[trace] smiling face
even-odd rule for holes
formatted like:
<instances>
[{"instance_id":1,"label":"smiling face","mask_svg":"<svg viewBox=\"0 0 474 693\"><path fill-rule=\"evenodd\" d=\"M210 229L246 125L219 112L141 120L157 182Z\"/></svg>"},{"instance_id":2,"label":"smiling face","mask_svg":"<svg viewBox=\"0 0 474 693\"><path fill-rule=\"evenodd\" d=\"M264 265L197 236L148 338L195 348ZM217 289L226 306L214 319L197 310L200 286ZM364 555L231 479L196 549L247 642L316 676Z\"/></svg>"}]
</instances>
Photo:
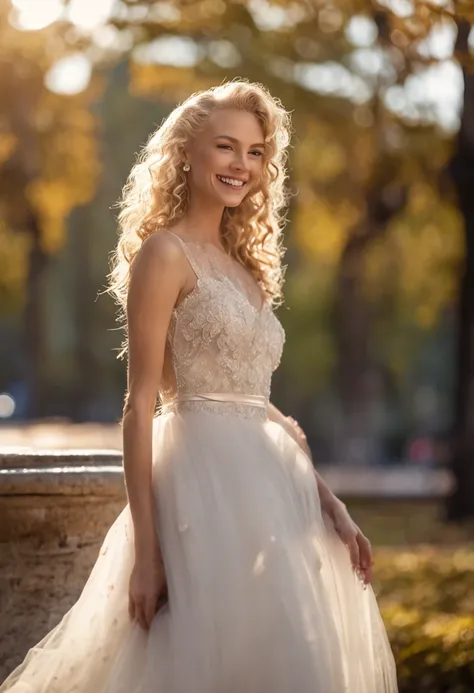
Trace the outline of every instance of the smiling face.
<instances>
[{"instance_id":1,"label":"smiling face","mask_svg":"<svg viewBox=\"0 0 474 693\"><path fill-rule=\"evenodd\" d=\"M257 119L251 112L235 109L222 109L212 113L206 127L186 148L186 159L191 167L188 176L191 198L198 195L225 207L235 207L239 205L250 190L258 186L263 170L264 144L264 136L262 128Z\"/></svg>"}]
</instances>

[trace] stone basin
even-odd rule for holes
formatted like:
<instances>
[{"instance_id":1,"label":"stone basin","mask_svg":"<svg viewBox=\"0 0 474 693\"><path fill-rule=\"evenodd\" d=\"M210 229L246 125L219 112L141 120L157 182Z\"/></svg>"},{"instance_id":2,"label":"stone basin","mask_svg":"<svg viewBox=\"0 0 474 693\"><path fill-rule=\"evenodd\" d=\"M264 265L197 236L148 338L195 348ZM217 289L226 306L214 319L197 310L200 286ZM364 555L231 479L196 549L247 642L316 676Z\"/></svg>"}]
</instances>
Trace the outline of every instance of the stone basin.
<instances>
[{"instance_id":1,"label":"stone basin","mask_svg":"<svg viewBox=\"0 0 474 693\"><path fill-rule=\"evenodd\" d=\"M112 450L39 450L9 447L0 450L0 682L22 660L28 649L39 641L61 618L77 599L96 559L106 533L126 503L121 451Z\"/></svg>"}]
</instances>

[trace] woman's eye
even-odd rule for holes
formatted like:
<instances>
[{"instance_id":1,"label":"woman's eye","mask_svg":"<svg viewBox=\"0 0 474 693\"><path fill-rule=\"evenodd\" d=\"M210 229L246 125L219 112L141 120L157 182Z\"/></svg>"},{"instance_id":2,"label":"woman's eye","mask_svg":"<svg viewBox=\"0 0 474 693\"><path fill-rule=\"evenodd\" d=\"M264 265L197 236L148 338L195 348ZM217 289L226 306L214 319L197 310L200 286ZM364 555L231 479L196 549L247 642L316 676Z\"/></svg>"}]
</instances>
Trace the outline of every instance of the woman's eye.
<instances>
[{"instance_id":1,"label":"woman's eye","mask_svg":"<svg viewBox=\"0 0 474 693\"><path fill-rule=\"evenodd\" d=\"M223 149L232 149L231 145L225 144L218 144L217 147ZM258 150L254 150L250 152L250 153L254 155L257 155L257 157L261 157L262 156L262 152Z\"/></svg>"}]
</instances>

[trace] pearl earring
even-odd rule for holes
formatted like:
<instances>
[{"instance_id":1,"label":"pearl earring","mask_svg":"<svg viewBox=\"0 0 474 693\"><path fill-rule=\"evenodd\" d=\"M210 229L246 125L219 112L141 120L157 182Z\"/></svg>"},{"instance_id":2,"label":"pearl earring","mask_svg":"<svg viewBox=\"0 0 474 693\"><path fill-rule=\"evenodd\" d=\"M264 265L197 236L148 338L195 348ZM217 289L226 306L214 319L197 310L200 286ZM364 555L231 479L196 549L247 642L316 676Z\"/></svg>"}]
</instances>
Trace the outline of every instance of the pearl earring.
<instances>
[{"instance_id":1,"label":"pearl earring","mask_svg":"<svg viewBox=\"0 0 474 693\"><path fill-rule=\"evenodd\" d=\"M190 170L190 165L187 163L186 162L183 166L183 170L187 172L188 171Z\"/></svg>"}]
</instances>

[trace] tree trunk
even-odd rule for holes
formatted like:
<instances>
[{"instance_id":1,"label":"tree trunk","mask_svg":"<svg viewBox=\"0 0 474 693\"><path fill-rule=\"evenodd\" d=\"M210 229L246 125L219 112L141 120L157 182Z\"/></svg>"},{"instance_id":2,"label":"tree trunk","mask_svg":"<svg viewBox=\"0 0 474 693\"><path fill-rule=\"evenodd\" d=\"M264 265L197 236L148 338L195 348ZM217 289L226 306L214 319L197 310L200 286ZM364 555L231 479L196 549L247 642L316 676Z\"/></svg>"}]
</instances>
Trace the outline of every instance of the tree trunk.
<instances>
[{"instance_id":1,"label":"tree trunk","mask_svg":"<svg viewBox=\"0 0 474 693\"><path fill-rule=\"evenodd\" d=\"M455 406L455 419L453 427L453 442L451 466L455 481L453 492L447 499L446 516L448 520L458 521L474 516L474 194L474 76L464 69L464 107L456 149L449 169L458 193L460 208L464 218L466 256L461 280L458 309L457 353L457 382ZM457 50L461 58L469 56L468 39L471 27L468 23L459 21L458 27Z\"/></svg>"},{"instance_id":2,"label":"tree trunk","mask_svg":"<svg viewBox=\"0 0 474 693\"><path fill-rule=\"evenodd\" d=\"M336 289L335 310L335 331L338 353L338 367L337 378L341 407L341 422L339 426L336 455L340 463L368 464L374 455L375 433L372 421L373 408L380 400L379 388L376 382L378 374L370 354L370 341L372 337L377 298L368 297L365 276L365 263L368 251L374 242L385 230L391 218L402 209L406 201L406 189L394 182L391 176L389 162L384 161L374 173L373 182L366 195L366 216L352 231L341 258Z\"/></svg>"},{"instance_id":3,"label":"tree trunk","mask_svg":"<svg viewBox=\"0 0 474 693\"><path fill-rule=\"evenodd\" d=\"M94 300L94 275L92 270L93 236L95 232L93 216L89 208L80 208L75 210L71 224L70 233L73 239L75 251L75 264L74 268L75 276L74 307L77 333L75 357L77 382L71 397L71 414L74 421L81 422L89 420L89 412L94 399L100 391L101 376L93 350L94 339L97 338L96 313L97 309Z\"/></svg>"},{"instance_id":4,"label":"tree trunk","mask_svg":"<svg viewBox=\"0 0 474 693\"><path fill-rule=\"evenodd\" d=\"M26 290L26 300L23 318L23 333L27 367L26 378L29 404L28 409L28 417L33 418L41 416L44 408L44 399L46 395L42 374L42 361L44 338L44 328L42 308L42 289L41 282L48 260L47 256L41 247L40 238L40 229L36 217L31 213L27 224L27 228L31 241L29 256Z\"/></svg>"},{"instance_id":5,"label":"tree trunk","mask_svg":"<svg viewBox=\"0 0 474 693\"><path fill-rule=\"evenodd\" d=\"M370 367L369 342L373 317L372 308L365 294L364 277L364 261L368 239L354 234L349 240L343 252L340 262L336 292L335 316L336 320L335 330L338 352L337 382L341 405L341 421L338 433L335 453L339 463L364 463L369 459L370 431L370 423L368 419L368 391Z\"/></svg>"}]
</instances>

